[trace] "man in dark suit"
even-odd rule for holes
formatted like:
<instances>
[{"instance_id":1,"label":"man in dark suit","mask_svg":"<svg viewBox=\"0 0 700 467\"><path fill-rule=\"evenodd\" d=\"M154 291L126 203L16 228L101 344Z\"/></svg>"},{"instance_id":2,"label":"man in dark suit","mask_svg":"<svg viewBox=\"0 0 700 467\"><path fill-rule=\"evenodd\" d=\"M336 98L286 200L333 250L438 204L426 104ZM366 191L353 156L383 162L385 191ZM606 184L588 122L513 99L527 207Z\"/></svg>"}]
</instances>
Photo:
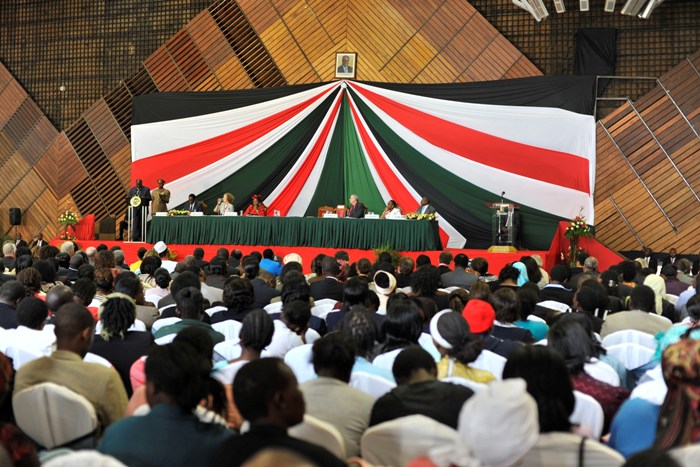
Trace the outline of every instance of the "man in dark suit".
<instances>
[{"instance_id":1,"label":"man in dark suit","mask_svg":"<svg viewBox=\"0 0 700 467\"><path fill-rule=\"evenodd\" d=\"M348 55L344 55L341 60L342 64L337 68L337 72L340 73L353 73L353 67L349 65L349 57Z\"/></svg>"},{"instance_id":2,"label":"man in dark suit","mask_svg":"<svg viewBox=\"0 0 700 467\"><path fill-rule=\"evenodd\" d=\"M137 241L146 240L141 238L142 220L144 223L148 213L148 207L151 200L151 193L149 188L143 185L141 179L136 179L135 186L130 189L128 195L129 199L135 197L139 197L143 200L141 206L133 209L132 230L132 240Z\"/></svg>"},{"instance_id":3,"label":"man in dark suit","mask_svg":"<svg viewBox=\"0 0 700 467\"><path fill-rule=\"evenodd\" d=\"M653 273L656 273L658 264L657 260L653 256L653 251L648 247L644 246L642 252L643 266L651 269Z\"/></svg>"},{"instance_id":4,"label":"man in dark suit","mask_svg":"<svg viewBox=\"0 0 700 467\"><path fill-rule=\"evenodd\" d=\"M39 248L45 245L49 245L47 244L49 243L43 240L43 235L39 232L34 238L32 242L30 243L29 248L32 249L35 247L39 247Z\"/></svg>"},{"instance_id":5,"label":"man in dark suit","mask_svg":"<svg viewBox=\"0 0 700 467\"><path fill-rule=\"evenodd\" d=\"M22 239L22 237L21 233L17 232L15 242L15 247L17 248L25 246L29 246L28 245L26 241Z\"/></svg>"},{"instance_id":6,"label":"man in dark suit","mask_svg":"<svg viewBox=\"0 0 700 467\"><path fill-rule=\"evenodd\" d=\"M195 257L194 264L197 266L201 269L204 270L209 266L209 262L208 262L203 259L204 257L204 252L203 248L199 247L194 249L193 253L194 259Z\"/></svg>"},{"instance_id":7,"label":"man in dark suit","mask_svg":"<svg viewBox=\"0 0 700 467\"><path fill-rule=\"evenodd\" d=\"M676 266L676 262L680 259L680 256L677 256L677 253L675 248L671 248L669 252L669 256L664 259L662 263L662 266L669 264ZM656 273L655 269L653 272Z\"/></svg>"},{"instance_id":8,"label":"man in dark suit","mask_svg":"<svg viewBox=\"0 0 700 467\"><path fill-rule=\"evenodd\" d=\"M364 218L365 214L366 208L364 204L360 203L357 195L353 194L350 197L350 201L351 207L348 213L347 217L356 218Z\"/></svg>"},{"instance_id":9,"label":"man in dark suit","mask_svg":"<svg viewBox=\"0 0 700 467\"><path fill-rule=\"evenodd\" d=\"M454 259L455 268L454 270L441 275L441 281L442 287L460 287L468 290L472 284L478 281L478 275L466 271L469 266L469 259L467 255L463 254L457 254Z\"/></svg>"},{"instance_id":10,"label":"man in dark suit","mask_svg":"<svg viewBox=\"0 0 700 467\"><path fill-rule=\"evenodd\" d=\"M247 277L254 289L254 307L263 308L270 303L271 299L281 295L281 293L273 288L267 286L265 282L257 277L260 270L258 259L254 256L244 257L241 263L241 275Z\"/></svg>"},{"instance_id":11,"label":"man in dark suit","mask_svg":"<svg viewBox=\"0 0 700 467\"><path fill-rule=\"evenodd\" d=\"M570 276L569 267L563 264L557 264L550 270L550 284L547 284L540 292L540 301L554 300L572 307L574 293L573 291L564 287L563 284L566 283Z\"/></svg>"},{"instance_id":12,"label":"man in dark suit","mask_svg":"<svg viewBox=\"0 0 700 467\"><path fill-rule=\"evenodd\" d=\"M343 286L337 278L340 272L340 266L334 257L327 256L322 261L322 272L324 279L310 284L311 295L314 301L328 298L338 301L342 301L343 297Z\"/></svg>"},{"instance_id":13,"label":"man in dark suit","mask_svg":"<svg viewBox=\"0 0 700 467\"><path fill-rule=\"evenodd\" d=\"M187 210L190 212L201 212L202 210L201 202L197 201L196 200L196 195L194 194L189 194L187 203L185 206L185 210Z\"/></svg>"},{"instance_id":14,"label":"man in dark suit","mask_svg":"<svg viewBox=\"0 0 700 467\"><path fill-rule=\"evenodd\" d=\"M421 214L432 214L436 213L436 211L434 207L430 204L430 202L429 198L425 197L424 196L421 200L420 205L416 211L416 213Z\"/></svg>"},{"instance_id":15,"label":"man in dark suit","mask_svg":"<svg viewBox=\"0 0 700 467\"><path fill-rule=\"evenodd\" d=\"M439 256L439 261L438 270L441 275L453 271L450 268L450 264L453 259L453 254L447 251L442 251Z\"/></svg>"}]
</instances>

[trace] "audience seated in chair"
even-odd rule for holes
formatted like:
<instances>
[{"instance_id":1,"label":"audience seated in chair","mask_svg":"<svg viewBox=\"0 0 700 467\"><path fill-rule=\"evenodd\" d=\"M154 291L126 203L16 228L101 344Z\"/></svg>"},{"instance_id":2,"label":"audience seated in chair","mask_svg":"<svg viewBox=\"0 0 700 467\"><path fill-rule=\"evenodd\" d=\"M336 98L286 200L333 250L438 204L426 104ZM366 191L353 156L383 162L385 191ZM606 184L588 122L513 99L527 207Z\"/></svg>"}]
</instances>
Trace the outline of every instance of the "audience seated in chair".
<instances>
[{"instance_id":1,"label":"audience seated in chair","mask_svg":"<svg viewBox=\"0 0 700 467\"><path fill-rule=\"evenodd\" d=\"M206 331L211 336L214 345L224 341L225 336L212 328L211 324L202 321L204 314L203 307L204 299L200 291L192 287L188 287L179 291L175 297L176 305L176 314L182 319L176 323L160 328L154 335L155 340L171 334L175 334L188 327L197 327Z\"/></svg>"},{"instance_id":2,"label":"audience seated in chair","mask_svg":"<svg viewBox=\"0 0 700 467\"><path fill-rule=\"evenodd\" d=\"M336 466L340 467L345 465L344 461L339 459L322 447L288 436L287 429L303 421L305 410L304 399L292 372L281 360L274 358L264 358L249 363L240 369L233 382L234 400L242 415L250 424L250 429L242 435L230 438L215 452L211 466L220 466L241 465L265 448L283 448L308 459L314 464L330 467Z\"/></svg>"},{"instance_id":3,"label":"audience seated in chair","mask_svg":"<svg viewBox=\"0 0 700 467\"><path fill-rule=\"evenodd\" d=\"M306 402L306 413L336 427L342 435L348 456L359 455L360 440L369 423L374 398L364 392L348 386L355 361L354 343L340 333L331 333L315 342L312 351L312 360L315 371L318 377L299 386Z\"/></svg>"},{"instance_id":4,"label":"audience seated in chair","mask_svg":"<svg viewBox=\"0 0 700 467\"><path fill-rule=\"evenodd\" d=\"M95 329L95 324L91 315L83 306L76 303L64 304L59 310L55 320L56 349L50 357L43 357L26 364L17 373L15 383L15 393L42 382L52 382L63 386L83 396L94 405L101 427L106 427L123 417L127 402L126 392L118 373L114 369L82 361L92 342Z\"/></svg>"},{"instance_id":5,"label":"audience seated in chair","mask_svg":"<svg viewBox=\"0 0 700 467\"><path fill-rule=\"evenodd\" d=\"M439 422L456 429L459 415L455 408L461 406L467 399L473 395L473 391L465 387L443 382L437 380L437 368L434 360L429 353L419 347L410 347L399 353L394 362L392 370L398 386L390 392L378 399L373 407L370 422L370 426L401 417L414 414L421 414L434 419Z\"/></svg>"},{"instance_id":6,"label":"audience seated in chair","mask_svg":"<svg viewBox=\"0 0 700 467\"><path fill-rule=\"evenodd\" d=\"M159 465L180 466L209 465L213 452L234 434L217 423L203 423L193 413L201 400L207 397L208 377L207 369L211 370L211 360L206 361L196 349L185 343L176 342L167 345L153 348L145 364L146 380L146 397L151 410L146 415L129 417L109 427L97 448L102 452L113 456L128 465Z\"/></svg>"}]
</instances>

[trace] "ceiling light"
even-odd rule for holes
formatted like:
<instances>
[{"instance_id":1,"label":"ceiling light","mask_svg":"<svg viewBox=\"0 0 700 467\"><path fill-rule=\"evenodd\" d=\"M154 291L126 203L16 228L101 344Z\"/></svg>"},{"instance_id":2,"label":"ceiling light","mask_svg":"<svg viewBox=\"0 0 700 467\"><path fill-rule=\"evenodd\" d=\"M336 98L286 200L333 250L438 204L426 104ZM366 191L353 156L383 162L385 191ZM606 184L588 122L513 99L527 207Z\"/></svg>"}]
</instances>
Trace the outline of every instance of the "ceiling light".
<instances>
[{"instance_id":1,"label":"ceiling light","mask_svg":"<svg viewBox=\"0 0 700 467\"><path fill-rule=\"evenodd\" d=\"M636 16L640 11L644 5L647 0L627 0L621 11L621 13L625 15Z\"/></svg>"},{"instance_id":2,"label":"ceiling light","mask_svg":"<svg viewBox=\"0 0 700 467\"><path fill-rule=\"evenodd\" d=\"M589 11L590 3L589 5L589 0L580 0L579 5L580 3L580 11Z\"/></svg>"},{"instance_id":3,"label":"ceiling light","mask_svg":"<svg viewBox=\"0 0 700 467\"><path fill-rule=\"evenodd\" d=\"M554 0L554 2L555 8L557 13L564 13L566 10L564 2L564 0Z\"/></svg>"},{"instance_id":4,"label":"ceiling light","mask_svg":"<svg viewBox=\"0 0 700 467\"><path fill-rule=\"evenodd\" d=\"M614 12L616 4L616 0L606 0L604 8L604 11L611 13Z\"/></svg>"},{"instance_id":5,"label":"ceiling light","mask_svg":"<svg viewBox=\"0 0 700 467\"><path fill-rule=\"evenodd\" d=\"M665 0L649 0L649 2L642 13L638 15L640 18L645 19L645 20L649 18L654 9L660 5Z\"/></svg>"}]
</instances>

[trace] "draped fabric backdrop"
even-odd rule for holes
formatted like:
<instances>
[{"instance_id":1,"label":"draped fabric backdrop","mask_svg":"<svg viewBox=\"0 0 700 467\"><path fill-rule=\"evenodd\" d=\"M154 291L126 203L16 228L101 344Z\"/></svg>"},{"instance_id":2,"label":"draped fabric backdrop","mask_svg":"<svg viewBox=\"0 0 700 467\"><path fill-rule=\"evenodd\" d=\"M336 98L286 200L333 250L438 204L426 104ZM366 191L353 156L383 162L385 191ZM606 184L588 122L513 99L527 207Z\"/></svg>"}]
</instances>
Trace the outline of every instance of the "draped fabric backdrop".
<instances>
[{"instance_id":1,"label":"draped fabric backdrop","mask_svg":"<svg viewBox=\"0 0 700 467\"><path fill-rule=\"evenodd\" d=\"M245 210L253 194L261 194L270 214L277 209L284 216L315 216L319 206L346 204L350 194L356 193L371 212L381 213L387 201L393 198L405 213L417 209L421 196L428 196L438 212L443 243L452 248L485 248L491 244L491 212L485 203L499 200L503 190L507 200L520 205L523 246L532 249L547 249L559 222L583 212L593 224L593 187L595 171L595 124L593 116L594 77L573 77L543 77L480 83L433 85L410 85L349 81L238 91L191 93L157 93L134 98L132 129L132 181L140 177L148 187L155 187L157 178L163 178L172 194L170 208L184 205L190 192L211 206L225 192L234 193L236 210Z\"/></svg>"}]
</instances>

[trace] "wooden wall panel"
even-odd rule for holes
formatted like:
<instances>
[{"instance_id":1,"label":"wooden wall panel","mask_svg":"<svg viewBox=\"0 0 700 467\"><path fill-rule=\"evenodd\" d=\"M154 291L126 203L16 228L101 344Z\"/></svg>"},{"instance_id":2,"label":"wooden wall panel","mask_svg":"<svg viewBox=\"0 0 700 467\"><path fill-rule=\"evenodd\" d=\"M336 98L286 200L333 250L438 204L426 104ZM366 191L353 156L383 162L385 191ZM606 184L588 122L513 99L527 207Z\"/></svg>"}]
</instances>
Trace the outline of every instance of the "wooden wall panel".
<instances>
[{"instance_id":1,"label":"wooden wall panel","mask_svg":"<svg viewBox=\"0 0 700 467\"><path fill-rule=\"evenodd\" d=\"M700 234L697 229L700 216L700 138L695 120L700 113L700 76L697 71L700 67L700 50L658 79L664 86L658 85L632 105L628 102L599 122L597 157L596 194L596 215L603 214L597 218L596 227L598 236L612 247L621 250L639 249L643 243L656 251L667 251L672 246L685 253L697 253ZM622 214L610 208L610 198L614 199ZM623 215L630 224L624 222Z\"/></svg>"},{"instance_id":2,"label":"wooden wall panel","mask_svg":"<svg viewBox=\"0 0 700 467\"><path fill-rule=\"evenodd\" d=\"M328 81L333 80L336 52L351 51L358 53L357 79L381 81L429 83L495 79L539 75L539 71L467 2L460 0L431 0L420 2L404 2L400 0L346 0L339 2L324 0L218 0L199 14L146 59L138 70L124 79L103 98L96 101L60 135L46 131L45 117L6 70L0 71L0 164L4 158L19 173L36 170L31 189L51 203L48 209L37 210L37 219L49 212L74 208L82 214L94 213L98 220L107 215L124 216L124 194L130 183L130 122L133 97L153 92L235 89ZM22 144L21 140L35 127L37 136Z\"/></svg>"}]
</instances>

